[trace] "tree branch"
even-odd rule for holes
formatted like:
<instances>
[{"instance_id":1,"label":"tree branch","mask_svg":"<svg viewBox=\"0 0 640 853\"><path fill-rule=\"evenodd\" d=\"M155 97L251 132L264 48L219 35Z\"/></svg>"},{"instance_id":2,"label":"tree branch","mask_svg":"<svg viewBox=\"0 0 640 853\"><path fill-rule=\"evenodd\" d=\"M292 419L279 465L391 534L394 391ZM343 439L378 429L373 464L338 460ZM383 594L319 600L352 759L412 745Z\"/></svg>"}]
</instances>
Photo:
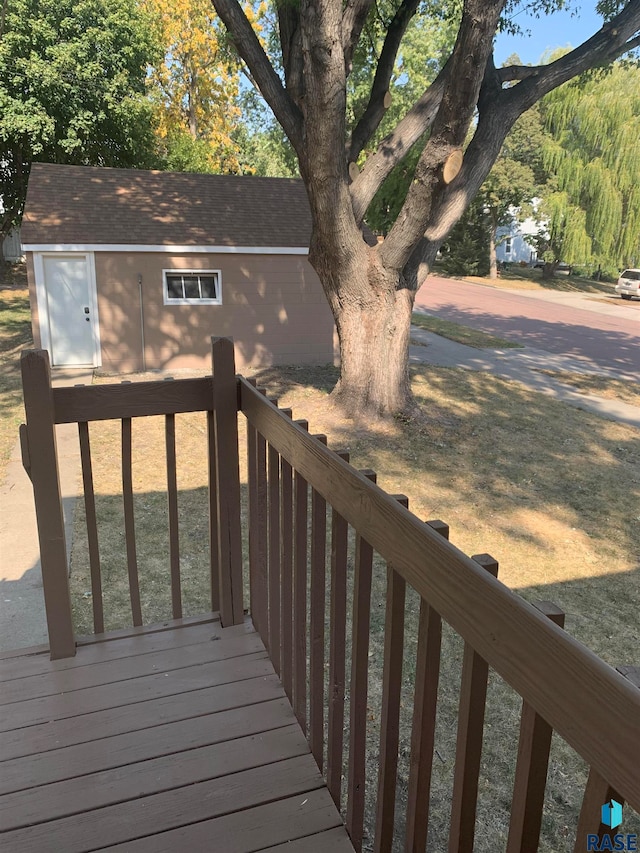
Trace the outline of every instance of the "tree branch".
<instances>
[{"instance_id":1,"label":"tree branch","mask_svg":"<svg viewBox=\"0 0 640 853\"><path fill-rule=\"evenodd\" d=\"M348 0L343 14L342 27L342 38L345 63L345 69L348 77L350 72L353 55L368 14L375 0Z\"/></svg>"},{"instance_id":2,"label":"tree branch","mask_svg":"<svg viewBox=\"0 0 640 853\"><path fill-rule=\"evenodd\" d=\"M294 101L300 109L304 91L302 50L301 45L300 14L298 5L285 1L277 4L277 12L286 88Z\"/></svg>"},{"instance_id":3,"label":"tree branch","mask_svg":"<svg viewBox=\"0 0 640 853\"><path fill-rule=\"evenodd\" d=\"M403 0L388 28L381 54L377 66L369 100L364 113L358 122L353 132L348 148L348 157L349 161L355 161L366 143L371 137L379 125L385 113L384 98L389 89L390 82L400 44L409 23L416 12L420 0Z\"/></svg>"},{"instance_id":4,"label":"tree branch","mask_svg":"<svg viewBox=\"0 0 640 853\"><path fill-rule=\"evenodd\" d=\"M497 77L500 83L521 81L537 75L544 66L506 66L496 70Z\"/></svg>"},{"instance_id":5,"label":"tree branch","mask_svg":"<svg viewBox=\"0 0 640 853\"><path fill-rule=\"evenodd\" d=\"M300 153L303 144L302 117L299 109L283 86L281 81L264 51L249 21L236 0L212 0L215 10L225 25L241 58L245 61L260 90L288 137L295 150Z\"/></svg>"},{"instance_id":6,"label":"tree branch","mask_svg":"<svg viewBox=\"0 0 640 853\"><path fill-rule=\"evenodd\" d=\"M451 68L438 113L432 127L431 135L419 159L414 178L399 214L387 238L380 248L380 255L383 265L393 269L402 269L406 265L432 217L432 209L435 201L456 175L448 176L444 167L456 151L461 151L475 109L491 52L493 38L505 0L493 0L487 3L480 0L465 0L461 24L455 46L450 58Z\"/></svg>"},{"instance_id":7,"label":"tree branch","mask_svg":"<svg viewBox=\"0 0 640 853\"><path fill-rule=\"evenodd\" d=\"M530 76L517 85L506 90L504 94L512 101L520 115L546 94L571 79L596 66L609 63L640 44L640 0L631 0L621 12L607 23L594 35L577 48L547 66L539 66L535 75Z\"/></svg>"},{"instance_id":8,"label":"tree branch","mask_svg":"<svg viewBox=\"0 0 640 853\"><path fill-rule=\"evenodd\" d=\"M393 169L408 153L411 148L424 133L431 127L441 103L448 73L448 63L441 71L436 79L424 93L390 134L382 140L376 152L368 158L362 170L350 187L354 212L357 222L361 222L375 194L385 179Z\"/></svg>"}]
</instances>

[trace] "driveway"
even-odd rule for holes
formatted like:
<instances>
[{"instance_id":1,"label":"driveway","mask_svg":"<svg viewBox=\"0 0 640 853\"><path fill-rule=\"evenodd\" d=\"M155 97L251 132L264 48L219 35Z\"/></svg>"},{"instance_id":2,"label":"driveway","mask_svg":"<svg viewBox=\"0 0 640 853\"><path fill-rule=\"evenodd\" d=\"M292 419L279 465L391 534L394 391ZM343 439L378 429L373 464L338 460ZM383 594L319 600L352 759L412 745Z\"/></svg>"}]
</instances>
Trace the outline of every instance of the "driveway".
<instances>
[{"instance_id":1,"label":"driveway","mask_svg":"<svg viewBox=\"0 0 640 853\"><path fill-rule=\"evenodd\" d=\"M432 315L513 340L532 348L577 359L588 369L596 370L600 367L637 377L640 373L640 301L631 302L605 296L549 291L510 291L484 285L430 276L416 296L416 310L423 310Z\"/></svg>"}]
</instances>

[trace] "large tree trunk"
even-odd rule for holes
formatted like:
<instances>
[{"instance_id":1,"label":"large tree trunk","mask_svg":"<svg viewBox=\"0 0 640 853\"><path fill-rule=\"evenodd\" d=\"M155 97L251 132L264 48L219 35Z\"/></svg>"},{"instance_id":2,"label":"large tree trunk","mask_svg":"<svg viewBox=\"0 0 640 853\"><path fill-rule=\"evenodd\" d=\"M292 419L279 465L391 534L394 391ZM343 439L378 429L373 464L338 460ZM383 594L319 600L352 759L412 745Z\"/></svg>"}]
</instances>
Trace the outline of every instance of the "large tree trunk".
<instances>
[{"instance_id":1,"label":"large tree trunk","mask_svg":"<svg viewBox=\"0 0 640 853\"><path fill-rule=\"evenodd\" d=\"M397 271L382 268L375 250L365 249L359 263L352 263L346 272L336 259L324 253L322 259L311 257L321 278L337 327L340 345L341 375L332 397L348 415L360 418L378 418L400 413L411 414L415 409L409 378L408 361L411 316L415 295Z\"/></svg>"},{"instance_id":2,"label":"large tree trunk","mask_svg":"<svg viewBox=\"0 0 640 853\"><path fill-rule=\"evenodd\" d=\"M340 342L341 377L332 395L345 411L353 416L378 417L401 413L411 414L415 408L409 380L408 361L411 310L413 305L413 295L408 289L402 288L391 294L379 294L374 307L355 304L344 308L337 319Z\"/></svg>"}]
</instances>

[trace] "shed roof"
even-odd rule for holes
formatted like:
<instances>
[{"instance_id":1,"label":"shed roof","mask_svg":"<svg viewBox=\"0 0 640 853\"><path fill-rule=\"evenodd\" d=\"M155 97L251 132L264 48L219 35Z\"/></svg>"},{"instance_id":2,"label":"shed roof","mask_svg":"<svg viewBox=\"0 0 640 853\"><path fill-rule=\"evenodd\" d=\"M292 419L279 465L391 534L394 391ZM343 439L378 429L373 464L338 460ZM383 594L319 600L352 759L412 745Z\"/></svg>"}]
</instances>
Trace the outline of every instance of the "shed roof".
<instances>
[{"instance_id":1,"label":"shed roof","mask_svg":"<svg viewBox=\"0 0 640 853\"><path fill-rule=\"evenodd\" d=\"M181 173L34 163L31 171L21 234L23 244L101 244L284 247L308 247L311 231L311 216L303 181L296 179Z\"/></svg>"}]
</instances>

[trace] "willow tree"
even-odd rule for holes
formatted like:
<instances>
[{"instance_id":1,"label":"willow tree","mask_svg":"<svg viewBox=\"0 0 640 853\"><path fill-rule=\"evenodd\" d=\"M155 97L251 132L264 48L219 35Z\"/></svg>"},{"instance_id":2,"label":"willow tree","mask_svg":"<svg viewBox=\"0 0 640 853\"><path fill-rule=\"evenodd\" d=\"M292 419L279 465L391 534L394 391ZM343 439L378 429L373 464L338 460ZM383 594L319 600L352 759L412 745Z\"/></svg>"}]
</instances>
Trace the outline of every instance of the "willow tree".
<instances>
[{"instance_id":1,"label":"willow tree","mask_svg":"<svg viewBox=\"0 0 640 853\"><path fill-rule=\"evenodd\" d=\"M362 164L358 158L374 135L394 97L389 84L406 29L414 15L438 15L442 3L398 0L385 27L385 34L366 104L352 122L347 122L347 84L365 23L378 12L374 0L276 0L283 72L280 78L237 0L212 0L236 47L295 150L309 198L313 225L308 258L317 272L334 315L340 340L341 376L333 395L351 412L392 413L413 408L407 367L411 311L415 293L424 281L442 241L469 204L491 169L507 133L518 117L549 92L593 66L610 62L640 43L640 0L630 0L589 40L557 61L540 67L512 66L496 69L492 56L493 42L504 11L514 8L504 0L463 0L454 47L438 75ZM383 242L371 247L363 237L362 227L367 210L383 180L420 140L422 148L411 184L396 219ZM541 12L558 5L554 0L543 0L534 4ZM475 129L463 155L464 142L475 119Z\"/></svg>"},{"instance_id":2,"label":"willow tree","mask_svg":"<svg viewBox=\"0 0 640 853\"><path fill-rule=\"evenodd\" d=\"M633 63L616 63L613 67L591 73L584 79L572 81L546 97L540 105L547 132L543 153L551 191L544 194L542 213L546 221L549 260L578 264L590 264L613 271L640 261L640 67Z\"/></svg>"}]
</instances>

